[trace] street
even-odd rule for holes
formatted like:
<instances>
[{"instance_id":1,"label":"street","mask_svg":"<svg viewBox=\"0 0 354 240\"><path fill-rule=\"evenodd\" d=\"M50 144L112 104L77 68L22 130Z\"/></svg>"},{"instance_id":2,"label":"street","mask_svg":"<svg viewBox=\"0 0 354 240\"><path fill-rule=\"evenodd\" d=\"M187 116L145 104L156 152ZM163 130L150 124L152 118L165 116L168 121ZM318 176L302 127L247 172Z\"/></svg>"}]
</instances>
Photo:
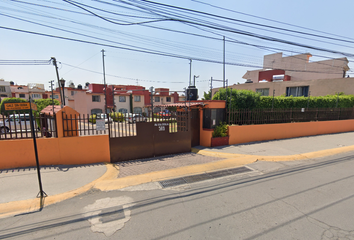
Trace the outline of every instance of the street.
<instances>
[{"instance_id":1,"label":"street","mask_svg":"<svg viewBox=\"0 0 354 240\"><path fill-rule=\"evenodd\" d=\"M0 219L0 239L310 239L354 239L354 195L353 191L354 177L354 152L311 160L285 162L264 162L260 161L247 165L252 171L245 173L163 189L159 183L150 183L123 189L119 191L102 192L94 189L86 193L60 203L48 206L37 212Z\"/></svg>"}]
</instances>

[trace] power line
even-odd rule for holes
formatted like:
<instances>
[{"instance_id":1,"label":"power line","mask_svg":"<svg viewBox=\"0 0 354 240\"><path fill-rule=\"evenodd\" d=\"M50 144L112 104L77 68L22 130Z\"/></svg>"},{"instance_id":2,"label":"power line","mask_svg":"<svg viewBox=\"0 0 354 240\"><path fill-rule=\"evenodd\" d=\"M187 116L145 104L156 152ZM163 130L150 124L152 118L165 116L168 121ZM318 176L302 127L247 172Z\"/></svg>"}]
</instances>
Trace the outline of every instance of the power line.
<instances>
[{"instance_id":1,"label":"power line","mask_svg":"<svg viewBox=\"0 0 354 240\"><path fill-rule=\"evenodd\" d=\"M164 6L164 7L176 9L200 14L214 17L227 20L240 22L252 25L254 25L269 28L296 33L304 35L308 35L316 37L325 38L332 40L341 41L343 42L354 43L354 41L352 41L336 38L329 37L321 35L314 34L293 30L277 27L272 26L248 21L222 16L205 12L186 8L161 3L155 2L148 0L138 0L141 2L145 2L150 3L154 5ZM125 2L121 0L117 1L123 2ZM127 0L131 2L133 2L131 0ZM133 1L137 2L137 0Z\"/></svg>"},{"instance_id":2,"label":"power line","mask_svg":"<svg viewBox=\"0 0 354 240\"><path fill-rule=\"evenodd\" d=\"M336 51L333 50L316 47L303 44L289 41L271 37L269 37L241 30L229 28L214 26L195 22L186 20L178 19L174 19L172 18L167 20L172 21L174 21L183 23L187 23L217 30L222 31L234 33L257 38L269 41L272 41L295 46L307 48L315 50L327 52L332 53L341 54L341 55L354 57L354 55L348 53ZM114 24L116 24L116 23L109 20L104 17L100 16L99 17L104 20L105 20ZM167 5L165 4L156 3L154 4L163 5ZM142 0L140 0L146 2L150 2L152 1ZM200 13L198 12L200 11L193 10L189 10L192 11ZM175 8L183 9L185 8L176 7ZM119 1L123 2L125 1L120 0Z\"/></svg>"},{"instance_id":3,"label":"power line","mask_svg":"<svg viewBox=\"0 0 354 240\"><path fill-rule=\"evenodd\" d=\"M163 30L175 32L195 36L212 39L221 41L220 40L220 39L215 38L203 35L202 35L191 33L175 30L157 27L155 26L143 25L146 27L150 27ZM239 41L235 42L228 40L226 41L239 44L242 44L255 47L264 49L264 48L277 50L284 51L293 52L302 53L302 52L290 50L275 48L264 46L252 44L240 42ZM325 58L329 58L329 57L317 55L313 54L313 56L317 56ZM60 9L56 8L54 9L58 10L67 11L64 9ZM27 2L19 1L15 1L18 2L25 3ZM39 5L42 7L46 7L48 6ZM101 2L105 3L106 2L100 1L97 2ZM74 12L77 13L81 13L79 12ZM29 4L31 3L26 3ZM115 5L117 4L112 4ZM107 2L106 4L108 4ZM82 12L81 14L83 14ZM115 14L117 14L116 12Z\"/></svg>"},{"instance_id":4,"label":"power line","mask_svg":"<svg viewBox=\"0 0 354 240\"><path fill-rule=\"evenodd\" d=\"M296 25L283 22L272 19L267 18L245 13L233 10L221 7L208 3L196 0L190 0L201 4L202 4L210 6L216 8L231 12L241 14L246 16L250 16L256 18L282 24L290 26L304 29L325 34L343 38L350 39L354 40L353 38L351 38L343 36L330 33L313 29Z\"/></svg>"},{"instance_id":5,"label":"power line","mask_svg":"<svg viewBox=\"0 0 354 240\"><path fill-rule=\"evenodd\" d=\"M105 74L108 76L117 78L130 80L135 81L151 82L162 83L186 83L184 82L171 82L163 81L151 80L147 80L135 78L125 77L109 74ZM94 73L98 74L102 74L102 72L99 72L83 68L77 66L69 65L71 64L61 63L64 65L78 69Z\"/></svg>"},{"instance_id":6,"label":"power line","mask_svg":"<svg viewBox=\"0 0 354 240\"><path fill-rule=\"evenodd\" d=\"M0 60L0 65L49 65L51 64L51 60Z\"/></svg>"}]
</instances>

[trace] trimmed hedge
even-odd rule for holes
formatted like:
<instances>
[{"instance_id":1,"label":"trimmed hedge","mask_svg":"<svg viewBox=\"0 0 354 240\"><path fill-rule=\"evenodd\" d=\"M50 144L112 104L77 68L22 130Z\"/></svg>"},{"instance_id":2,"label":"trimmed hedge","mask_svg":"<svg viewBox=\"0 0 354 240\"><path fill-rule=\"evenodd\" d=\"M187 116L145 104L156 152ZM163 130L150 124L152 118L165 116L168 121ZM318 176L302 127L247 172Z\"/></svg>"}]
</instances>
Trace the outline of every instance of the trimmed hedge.
<instances>
[{"instance_id":1,"label":"trimmed hedge","mask_svg":"<svg viewBox=\"0 0 354 240\"><path fill-rule=\"evenodd\" d=\"M283 96L274 97L274 104L273 108L279 109L300 108L336 108L334 107L343 108L349 108L354 107L354 95L326 95L328 96L308 97L295 97L291 96L287 97ZM272 96L260 96L260 94L254 92L249 90L240 90L232 89L231 108L234 109L268 109L272 108L273 98ZM227 100L227 107L229 109L230 89L221 89L213 96L213 100Z\"/></svg>"}]
</instances>

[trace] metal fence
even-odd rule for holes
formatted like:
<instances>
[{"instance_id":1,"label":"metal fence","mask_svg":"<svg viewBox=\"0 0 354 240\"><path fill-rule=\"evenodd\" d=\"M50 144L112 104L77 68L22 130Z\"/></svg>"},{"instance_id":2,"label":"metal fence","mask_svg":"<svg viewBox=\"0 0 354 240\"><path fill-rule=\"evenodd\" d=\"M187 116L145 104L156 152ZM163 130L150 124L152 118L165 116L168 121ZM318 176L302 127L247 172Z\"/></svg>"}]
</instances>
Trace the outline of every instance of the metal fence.
<instances>
[{"instance_id":1,"label":"metal fence","mask_svg":"<svg viewBox=\"0 0 354 240\"><path fill-rule=\"evenodd\" d=\"M168 124L169 130L170 133L184 131L188 131L188 112L155 113L149 112L150 113L138 114L134 114L130 113L110 115L102 114L98 114L95 116L87 114L81 115L68 115L63 112L63 126L64 136L79 136L102 135L110 134L111 137L128 137L137 135L137 129L136 122L145 122L164 123Z\"/></svg>"},{"instance_id":2,"label":"metal fence","mask_svg":"<svg viewBox=\"0 0 354 240\"><path fill-rule=\"evenodd\" d=\"M28 114L13 114L8 116L1 116L0 121L0 140L19 139L23 139L32 138L30 115ZM46 115L43 114L39 115L34 115L33 118L34 132L36 138L41 138L45 137L49 138L53 137L57 137L57 133L56 116L54 115Z\"/></svg>"},{"instance_id":3,"label":"metal fence","mask_svg":"<svg viewBox=\"0 0 354 240\"><path fill-rule=\"evenodd\" d=\"M321 121L339 120L354 119L354 108L345 108L311 109L299 108L301 109L258 109L250 110L246 109L232 110L227 109L226 117L227 123L230 125L234 124L237 125L263 124L280 123L300 122Z\"/></svg>"}]
</instances>

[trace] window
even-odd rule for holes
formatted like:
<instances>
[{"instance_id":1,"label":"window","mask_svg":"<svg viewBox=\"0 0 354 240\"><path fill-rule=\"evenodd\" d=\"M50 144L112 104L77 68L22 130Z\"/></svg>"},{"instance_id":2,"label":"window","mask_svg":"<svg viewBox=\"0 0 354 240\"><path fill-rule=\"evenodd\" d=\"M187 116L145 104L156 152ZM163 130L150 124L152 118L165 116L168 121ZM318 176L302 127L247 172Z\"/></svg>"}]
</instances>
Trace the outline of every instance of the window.
<instances>
[{"instance_id":1,"label":"window","mask_svg":"<svg viewBox=\"0 0 354 240\"><path fill-rule=\"evenodd\" d=\"M160 102L160 97L155 97L155 102Z\"/></svg>"},{"instance_id":2,"label":"window","mask_svg":"<svg viewBox=\"0 0 354 240\"><path fill-rule=\"evenodd\" d=\"M92 109L91 112L91 114L98 114L103 112L102 109Z\"/></svg>"},{"instance_id":3,"label":"window","mask_svg":"<svg viewBox=\"0 0 354 240\"><path fill-rule=\"evenodd\" d=\"M6 92L5 86L0 86L0 92Z\"/></svg>"},{"instance_id":4,"label":"window","mask_svg":"<svg viewBox=\"0 0 354 240\"><path fill-rule=\"evenodd\" d=\"M134 102L140 102L141 100L141 96L134 96Z\"/></svg>"},{"instance_id":5,"label":"window","mask_svg":"<svg viewBox=\"0 0 354 240\"><path fill-rule=\"evenodd\" d=\"M71 91L71 96L74 96L76 92L77 91Z\"/></svg>"},{"instance_id":6,"label":"window","mask_svg":"<svg viewBox=\"0 0 354 240\"><path fill-rule=\"evenodd\" d=\"M136 113L142 113L142 108L140 107L134 107L133 112Z\"/></svg>"},{"instance_id":7,"label":"window","mask_svg":"<svg viewBox=\"0 0 354 240\"><path fill-rule=\"evenodd\" d=\"M100 96L98 95L92 95L92 102L100 102Z\"/></svg>"},{"instance_id":8,"label":"window","mask_svg":"<svg viewBox=\"0 0 354 240\"><path fill-rule=\"evenodd\" d=\"M5 94L1 94L0 96L3 97L7 98L8 96Z\"/></svg>"},{"instance_id":9,"label":"window","mask_svg":"<svg viewBox=\"0 0 354 240\"><path fill-rule=\"evenodd\" d=\"M53 95L54 97L53 96L54 99L58 99L60 97L57 95ZM50 94L50 98L52 98L52 94L51 96Z\"/></svg>"},{"instance_id":10,"label":"window","mask_svg":"<svg viewBox=\"0 0 354 240\"><path fill-rule=\"evenodd\" d=\"M269 96L269 88L263 88L259 89L256 89L257 94L258 93L261 93L261 96Z\"/></svg>"},{"instance_id":11,"label":"window","mask_svg":"<svg viewBox=\"0 0 354 240\"><path fill-rule=\"evenodd\" d=\"M118 112L123 113L128 113L128 110L124 108L122 108L118 110Z\"/></svg>"},{"instance_id":12,"label":"window","mask_svg":"<svg viewBox=\"0 0 354 240\"><path fill-rule=\"evenodd\" d=\"M119 96L119 102L126 102L126 96Z\"/></svg>"},{"instance_id":13,"label":"window","mask_svg":"<svg viewBox=\"0 0 354 240\"><path fill-rule=\"evenodd\" d=\"M286 96L292 96L296 97L303 96L307 97L308 95L309 90L309 86L300 86L298 87L287 87L286 90Z\"/></svg>"},{"instance_id":14,"label":"window","mask_svg":"<svg viewBox=\"0 0 354 240\"><path fill-rule=\"evenodd\" d=\"M25 94L19 94L19 98L25 98Z\"/></svg>"},{"instance_id":15,"label":"window","mask_svg":"<svg viewBox=\"0 0 354 240\"><path fill-rule=\"evenodd\" d=\"M32 98L41 98L41 95L39 94L32 94Z\"/></svg>"},{"instance_id":16,"label":"window","mask_svg":"<svg viewBox=\"0 0 354 240\"><path fill-rule=\"evenodd\" d=\"M160 112L161 110L161 108L159 107L155 107L153 112L156 113Z\"/></svg>"},{"instance_id":17,"label":"window","mask_svg":"<svg viewBox=\"0 0 354 240\"><path fill-rule=\"evenodd\" d=\"M171 97L166 97L166 102L171 102Z\"/></svg>"}]
</instances>

